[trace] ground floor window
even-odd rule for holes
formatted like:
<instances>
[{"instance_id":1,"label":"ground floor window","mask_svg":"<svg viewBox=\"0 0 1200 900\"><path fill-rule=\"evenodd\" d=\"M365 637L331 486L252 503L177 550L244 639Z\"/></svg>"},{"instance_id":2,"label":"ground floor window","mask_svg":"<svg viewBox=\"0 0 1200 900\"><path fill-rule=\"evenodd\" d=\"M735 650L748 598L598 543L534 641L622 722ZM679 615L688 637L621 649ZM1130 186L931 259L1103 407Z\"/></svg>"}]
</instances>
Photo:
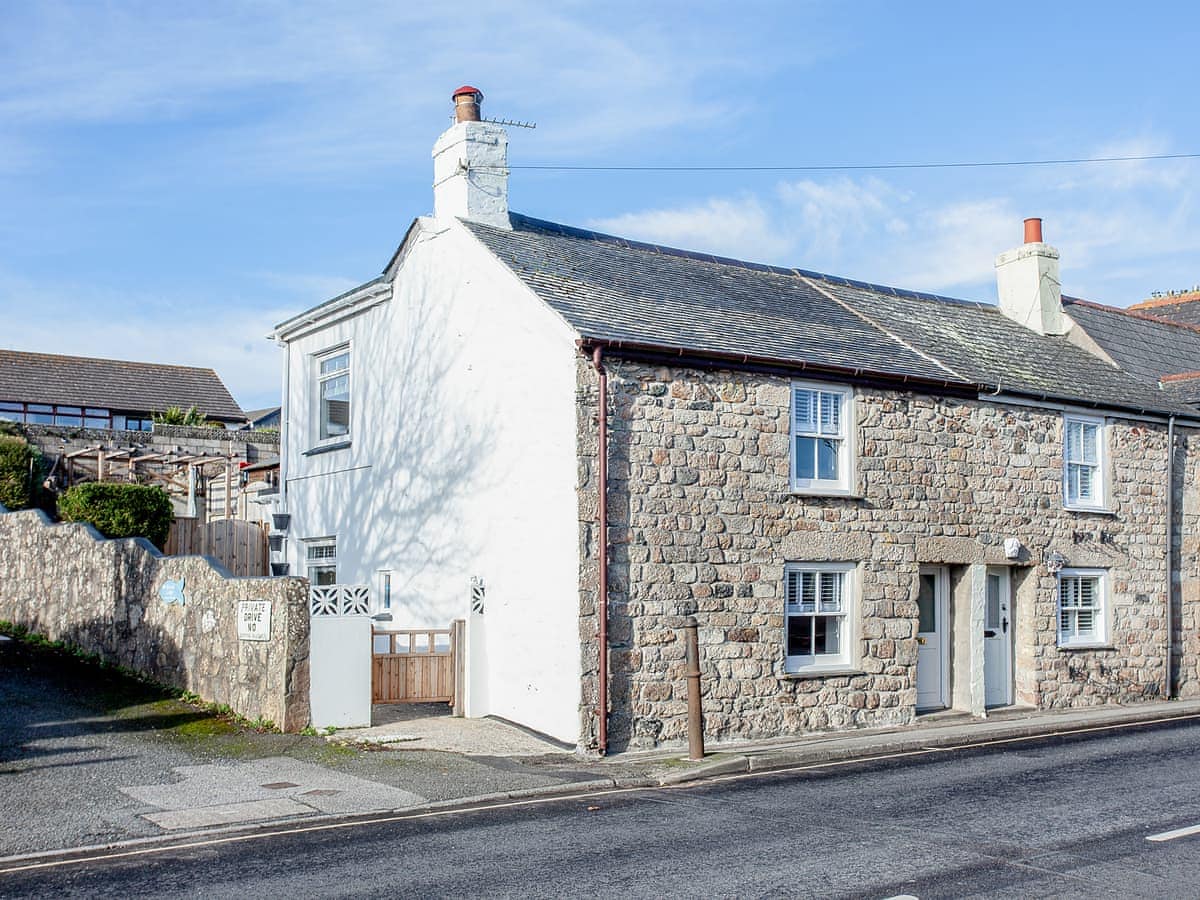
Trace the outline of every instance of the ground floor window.
<instances>
[{"instance_id":1,"label":"ground floor window","mask_svg":"<svg viewBox=\"0 0 1200 900\"><path fill-rule=\"evenodd\" d=\"M305 542L307 575L311 586L325 586L337 584L337 556L336 537L312 539Z\"/></svg>"},{"instance_id":2,"label":"ground floor window","mask_svg":"<svg viewBox=\"0 0 1200 900\"><path fill-rule=\"evenodd\" d=\"M1107 644L1106 599L1106 574L1105 570L1063 569L1058 576L1058 643L1061 647Z\"/></svg>"},{"instance_id":3,"label":"ground floor window","mask_svg":"<svg viewBox=\"0 0 1200 900\"><path fill-rule=\"evenodd\" d=\"M785 567L785 622L786 670L791 673L831 666L846 665L850 662L852 587L854 568L852 564L812 564L794 563Z\"/></svg>"}]
</instances>

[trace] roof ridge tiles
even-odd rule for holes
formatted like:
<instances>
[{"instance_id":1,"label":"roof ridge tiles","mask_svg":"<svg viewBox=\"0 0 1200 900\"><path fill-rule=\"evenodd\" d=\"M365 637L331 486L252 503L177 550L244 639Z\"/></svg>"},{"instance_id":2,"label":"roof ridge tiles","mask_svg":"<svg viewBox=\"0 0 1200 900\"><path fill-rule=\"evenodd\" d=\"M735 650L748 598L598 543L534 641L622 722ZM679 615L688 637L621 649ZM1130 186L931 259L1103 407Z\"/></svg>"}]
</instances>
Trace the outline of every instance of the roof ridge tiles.
<instances>
[{"instance_id":1,"label":"roof ridge tiles","mask_svg":"<svg viewBox=\"0 0 1200 900\"><path fill-rule=\"evenodd\" d=\"M215 370L211 367L129 360L106 357L82 356L70 354L63 354L47 353L39 351L26 351L3 348L0 352L0 357L8 354L26 357L37 357L53 360L77 361L111 363L126 366L141 366L157 368L177 369L192 372L204 372L216 374Z\"/></svg>"}]
</instances>

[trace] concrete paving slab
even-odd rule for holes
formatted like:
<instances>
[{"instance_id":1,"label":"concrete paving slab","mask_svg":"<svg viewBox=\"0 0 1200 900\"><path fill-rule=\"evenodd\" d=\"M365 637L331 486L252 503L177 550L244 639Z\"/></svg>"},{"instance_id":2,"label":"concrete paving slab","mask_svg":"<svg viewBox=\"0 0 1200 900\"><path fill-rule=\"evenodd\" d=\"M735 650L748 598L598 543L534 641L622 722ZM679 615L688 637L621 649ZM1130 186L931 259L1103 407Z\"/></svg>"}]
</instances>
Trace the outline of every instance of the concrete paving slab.
<instances>
[{"instance_id":1,"label":"concrete paving slab","mask_svg":"<svg viewBox=\"0 0 1200 900\"><path fill-rule=\"evenodd\" d=\"M287 757L270 757L246 762L177 767L173 770L180 780L174 782L121 788L122 792L145 805L172 811L197 810L249 802L261 802L288 799L304 805L307 812L315 811L341 814L405 808L423 803L427 798L407 790L371 781L321 766Z\"/></svg>"},{"instance_id":2,"label":"concrete paving slab","mask_svg":"<svg viewBox=\"0 0 1200 900\"><path fill-rule=\"evenodd\" d=\"M144 818L167 830L191 829L311 815L317 812L313 807L284 798L261 800L144 814Z\"/></svg>"},{"instance_id":3,"label":"concrete paving slab","mask_svg":"<svg viewBox=\"0 0 1200 900\"><path fill-rule=\"evenodd\" d=\"M405 749L426 750L501 757L527 757L551 754L573 755L572 750L554 741L540 737L515 725L493 718L470 719L451 717L443 704L379 705L373 709L373 727L340 730L330 739L393 744L403 744Z\"/></svg>"}]
</instances>

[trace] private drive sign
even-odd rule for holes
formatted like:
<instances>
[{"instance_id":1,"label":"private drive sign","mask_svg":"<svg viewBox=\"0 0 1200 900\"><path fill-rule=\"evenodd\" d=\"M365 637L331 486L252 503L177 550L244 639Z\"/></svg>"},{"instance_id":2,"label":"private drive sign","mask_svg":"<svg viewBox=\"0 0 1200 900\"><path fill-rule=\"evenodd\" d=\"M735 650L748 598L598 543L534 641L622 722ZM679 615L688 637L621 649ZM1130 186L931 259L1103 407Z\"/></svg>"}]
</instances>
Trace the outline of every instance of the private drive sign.
<instances>
[{"instance_id":1,"label":"private drive sign","mask_svg":"<svg viewBox=\"0 0 1200 900\"><path fill-rule=\"evenodd\" d=\"M263 641L269 640L271 627L271 601L257 600L238 602L238 636L240 640Z\"/></svg>"}]
</instances>

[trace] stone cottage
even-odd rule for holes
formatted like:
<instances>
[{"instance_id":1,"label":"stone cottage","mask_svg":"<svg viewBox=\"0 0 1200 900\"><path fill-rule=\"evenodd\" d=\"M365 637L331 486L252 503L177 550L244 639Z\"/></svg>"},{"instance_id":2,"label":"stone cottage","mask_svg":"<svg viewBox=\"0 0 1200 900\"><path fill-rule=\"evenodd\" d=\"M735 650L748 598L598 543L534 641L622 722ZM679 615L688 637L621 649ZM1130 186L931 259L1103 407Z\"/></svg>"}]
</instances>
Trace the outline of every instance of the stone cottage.
<instances>
[{"instance_id":1,"label":"stone cottage","mask_svg":"<svg viewBox=\"0 0 1200 900\"><path fill-rule=\"evenodd\" d=\"M949 708L980 716L996 706L1063 708L1199 693L1197 675L1195 451L1200 415L1180 373L1200 372L1200 329L1061 297L1057 252L1029 219L1023 244L996 259L999 306L639 243L522 216L508 210L505 128L479 119L480 92L466 86L455 93L457 121L434 145L434 215L416 219L381 276L277 326L285 352L282 477L292 571L325 581L371 584L373 607L404 627L430 627L467 617L466 714L503 716L594 752L677 743L685 738L683 623L691 615L700 622L705 732L715 741L908 723L923 712Z\"/></svg>"}]
</instances>

